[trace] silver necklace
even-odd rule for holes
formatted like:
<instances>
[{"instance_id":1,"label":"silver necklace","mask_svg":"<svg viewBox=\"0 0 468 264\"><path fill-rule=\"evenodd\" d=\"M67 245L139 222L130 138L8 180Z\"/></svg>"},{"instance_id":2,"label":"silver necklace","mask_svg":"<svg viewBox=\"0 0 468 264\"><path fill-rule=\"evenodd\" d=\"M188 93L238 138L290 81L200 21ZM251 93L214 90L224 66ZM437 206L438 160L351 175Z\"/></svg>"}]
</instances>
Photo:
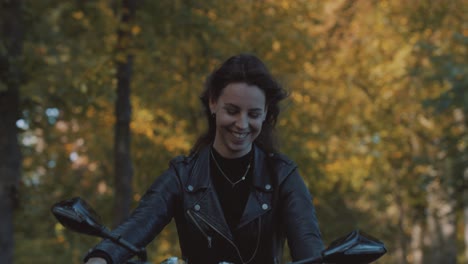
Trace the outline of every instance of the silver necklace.
<instances>
[{"instance_id":1,"label":"silver necklace","mask_svg":"<svg viewBox=\"0 0 468 264\"><path fill-rule=\"evenodd\" d=\"M245 180L246 178L246 176L251 166L251 161L249 161L249 163L245 172L241 178L237 181L234 182L230 180L230 179L224 172L221 168L216 159L214 156L213 152L214 151L210 150L210 153L214 161L216 166L223 176L231 185L233 187L237 184Z\"/></svg>"}]
</instances>

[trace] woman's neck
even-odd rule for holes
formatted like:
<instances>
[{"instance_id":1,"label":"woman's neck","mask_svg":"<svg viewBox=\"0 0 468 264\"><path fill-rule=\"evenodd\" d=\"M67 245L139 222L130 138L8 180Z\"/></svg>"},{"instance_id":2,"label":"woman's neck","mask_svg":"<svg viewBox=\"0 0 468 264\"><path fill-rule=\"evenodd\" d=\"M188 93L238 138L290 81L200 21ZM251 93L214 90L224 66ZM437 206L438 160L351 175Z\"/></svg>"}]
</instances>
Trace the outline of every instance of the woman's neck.
<instances>
[{"instance_id":1,"label":"woman's neck","mask_svg":"<svg viewBox=\"0 0 468 264\"><path fill-rule=\"evenodd\" d=\"M249 148L238 152L231 152L224 150L224 148L217 146L216 142L214 142L211 146L212 149L216 151L216 153L220 156L225 159L236 159L244 156L247 155L252 152L253 145L251 144Z\"/></svg>"}]
</instances>

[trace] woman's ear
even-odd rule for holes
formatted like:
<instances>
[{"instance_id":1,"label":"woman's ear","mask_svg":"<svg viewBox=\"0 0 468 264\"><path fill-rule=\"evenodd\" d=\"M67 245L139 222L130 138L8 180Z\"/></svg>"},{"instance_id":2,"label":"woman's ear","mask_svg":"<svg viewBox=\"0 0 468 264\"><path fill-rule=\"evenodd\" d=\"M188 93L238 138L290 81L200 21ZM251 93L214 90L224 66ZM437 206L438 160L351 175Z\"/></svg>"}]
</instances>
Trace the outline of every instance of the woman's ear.
<instances>
[{"instance_id":1,"label":"woman's ear","mask_svg":"<svg viewBox=\"0 0 468 264\"><path fill-rule=\"evenodd\" d=\"M217 100L215 100L211 98L209 100L209 106L211 113L212 114L216 113L217 107Z\"/></svg>"},{"instance_id":2,"label":"woman's ear","mask_svg":"<svg viewBox=\"0 0 468 264\"><path fill-rule=\"evenodd\" d=\"M264 123L267 117L268 111L268 106L265 106L265 108L263 117L263 121Z\"/></svg>"}]
</instances>

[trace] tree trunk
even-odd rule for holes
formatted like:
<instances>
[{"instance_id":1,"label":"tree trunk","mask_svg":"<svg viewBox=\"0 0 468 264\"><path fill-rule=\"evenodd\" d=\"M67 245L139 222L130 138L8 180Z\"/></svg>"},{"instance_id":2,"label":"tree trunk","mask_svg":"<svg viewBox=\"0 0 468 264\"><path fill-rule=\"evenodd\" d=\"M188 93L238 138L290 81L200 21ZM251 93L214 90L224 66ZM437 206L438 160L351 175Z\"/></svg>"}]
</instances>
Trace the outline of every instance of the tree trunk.
<instances>
[{"instance_id":1,"label":"tree trunk","mask_svg":"<svg viewBox=\"0 0 468 264\"><path fill-rule=\"evenodd\" d=\"M462 223L464 231L463 235L464 241L464 252L465 260L468 260L468 192L466 188L468 181L468 148L465 144L462 149L461 147L458 153L455 154L456 163L458 163L455 170L455 175L462 174L461 191L461 205L463 209L463 223ZM466 117L467 113L465 113L463 109L458 108L454 110L453 114L457 129L464 132L462 138L468 141L468 120Z\"/></svg>"},{"instance_id":2,"label":"tree trunk","mask_svg":"<svg viewBox=\"0 0 468 264\"><path fill-rule=\"evenodd\" d=\"M21 155L17 137L17 133L16 122L19 116L19 89L21 77L21 73L19 65L19 61L22 51L23 31L21 17L21 1L17 0L15 1L2 1L0 18L1 16L2 36L1 40L6 49L6 53L0 53L0 213L0 263L8 264L13 262L14 241L13 230L13 212L17 199L17 191L21 170Z\"/></svg>"},{"instance_id":3,"label":"tree trunk","mask_svg":"<svg viewBox=\"0 0 468 264\"><path fill-rule=\"evenodd\" d=\"M423 245L422 240L424 231L421 222L417 222L413 224L411 232L411 254L412 264L423 264Z\"/></svg>"},{"instance_id":4,"label":"tree trunk","mask_svg":"<svg viewBox=\"0 0 468 264\"><path fill-rule=\"evenodd\" d=\"M428 249L424 257L424 264L438 264L440 263L455 264L457 259L456 228L455 202L451 199L448 188L442 184L439 180L434 180L430 185L427 192L428 200L427 218L428 230L425 238Z\"/></svg>"},{"instance_id":5,"label":"tree trunk","mask_svg":"<svg viewBox=\"0 0 468 264\"><path fill-rule=\"evenodd\" d=\"M129 214L131 208L132 190L132 181L133 171L130 152L130 124L131 116L130 87L132 72L133 57L130 53L130 49L129 45L131 36L130 31L130 23L134 20L136 5L136 1L132 0L122 0L122 11L120 25L118 31L118 39L116 51L117 75L117 99L115 107L116 120L114 145L115 165L115 194L114 217L114 227L122 222Z\"/></svg>"},{"instance_id":6,"label":"tree trunk","mask_svg":"<svg viewBox=\"0 0 468 264\"><path fill-rule=\"evenodd\" d=\"M405 232L405 223L404 225L406 215L406 211L403 204L401 196L397 191L396 198L396 200L397 206L399 210L398 227L399 225L399 235L398 233L400 248L399 247L400 263L402 264L407 264L408 247L408 243L407 238Z\"/></svg>"},{"instance_id":7,"label":"tree trunk","mask_svg":"<svg viewBox=\"0 0 468 264\"><path fill-rule=\"evenodd\" d=\"M463 192L463 215L464 237L465 247L464 249L465 259L468 260L468 193L465 189ZM464 171L464 176L465 182L468 182L468 169L467 167Z\"/></svg>"}]
</instances>

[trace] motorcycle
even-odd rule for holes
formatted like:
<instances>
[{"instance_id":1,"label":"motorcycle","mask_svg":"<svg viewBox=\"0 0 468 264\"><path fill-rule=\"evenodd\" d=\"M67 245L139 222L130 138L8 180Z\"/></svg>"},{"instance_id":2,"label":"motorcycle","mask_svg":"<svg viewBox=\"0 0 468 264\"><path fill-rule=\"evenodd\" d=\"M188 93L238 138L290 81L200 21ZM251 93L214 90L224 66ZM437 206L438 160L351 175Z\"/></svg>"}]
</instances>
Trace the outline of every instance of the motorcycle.
<instances>
[{"instance_id":1,"label":"motorcycle","mask_svg":"<svg viewBox=\"0 0 468 264\"><path fill-rule=\"evenodd\" d=\"M66 228L79 233L108 239L114 243L125 248L138 258L137 260L129 260L126 264L144 264L148 263L146 249L137 247L127 241L119 235L113 233L100 222L100 217L90 205L84 200L79 197L58 202L52 206L51 211L58 221L61 224ZM348 234L335 240L321 253L320 257L302 260L288 263L289 264L343 264L347 263L360 264L364 264L371 263L378 259L387 252L384 243L369 235L359 230L354 230ZM184 262L176 257L171 257L160 264L182 264ZM227 262L222 262L219 264L230 264Z\"/></svg>"}]
</instances>

